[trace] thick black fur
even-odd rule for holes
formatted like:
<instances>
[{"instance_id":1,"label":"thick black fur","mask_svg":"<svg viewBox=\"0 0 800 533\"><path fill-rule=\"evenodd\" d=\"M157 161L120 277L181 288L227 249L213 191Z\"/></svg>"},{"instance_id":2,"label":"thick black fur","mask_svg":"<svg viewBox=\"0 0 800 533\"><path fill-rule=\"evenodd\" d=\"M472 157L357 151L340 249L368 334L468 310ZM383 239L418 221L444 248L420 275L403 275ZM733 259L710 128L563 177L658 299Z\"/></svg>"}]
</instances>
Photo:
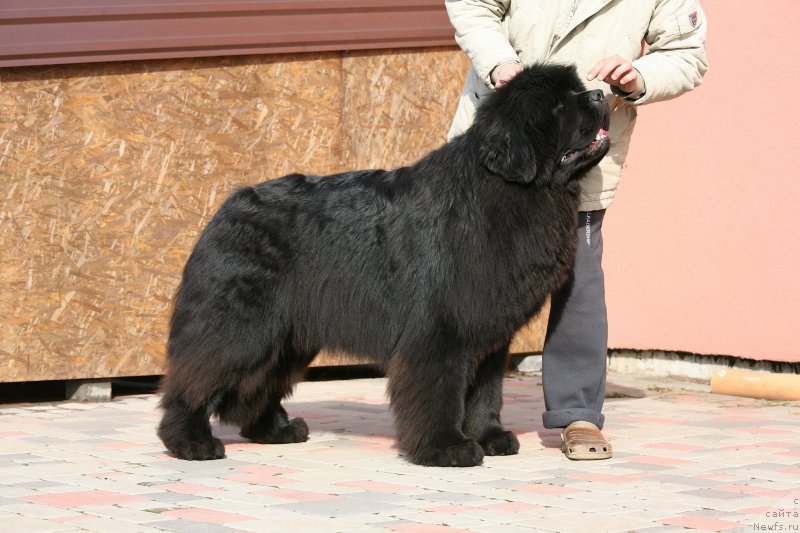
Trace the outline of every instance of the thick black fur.
<instances>
[{"instance_id":1,"label":"thick black fur","mask_svg":"<svg viewBox=\"0 0 800 533\"><path fill-rule=\"evenodd\" d=\"M258 443L286 443L307 441L309 428L301 418L289 419L281 404L320 349L341 351L378 362L386 369L399 446L415 464L446 466L474 466L486 455L516 454L519 446L516 436L501 426L502 380L509 344L516 331L540 310L547 296L562 283L574 257L579 178L608 151L608 139L593 142L600 127L607 128L608 108L601 91L586 92L572 66L532 66L484 100L470 130L412 165L391 171L367 170L322 177L294 174L239 190L226 201L203 232L186 265L172 316L162 403L165 412L158 433L169 451L179 458L200 460L224 457L224 444L210 433L209 417L216 412L221 421L240 426L242 435Z\"/></svg>"}]
</instances>

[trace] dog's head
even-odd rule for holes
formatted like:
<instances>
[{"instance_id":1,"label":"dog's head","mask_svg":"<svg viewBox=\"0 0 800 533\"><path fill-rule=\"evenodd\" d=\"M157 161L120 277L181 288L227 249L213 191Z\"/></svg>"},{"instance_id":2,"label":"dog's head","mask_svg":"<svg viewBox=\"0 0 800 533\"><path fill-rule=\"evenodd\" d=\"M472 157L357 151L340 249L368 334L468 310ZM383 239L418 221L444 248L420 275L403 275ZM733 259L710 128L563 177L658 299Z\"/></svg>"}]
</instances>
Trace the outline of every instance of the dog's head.
<instances>
[{"instance_id":1,"label":"dog's head","mask_svg":"<svg viewBox=\"0 0 800 533\"><path fill-rule=\"evenodd\" d=\"M478 155L482 163L489 171L502 177L508 181L535 185L563 184L583 176L587 170L598 163L611 147L607 133L609 122L608 104L601 90L587 91L577 74L575 66L553 65L537 65L526 68L506 85L498 89L486 99L479 108L470 132L477 137Z\"/></svg>"}]
</instances>

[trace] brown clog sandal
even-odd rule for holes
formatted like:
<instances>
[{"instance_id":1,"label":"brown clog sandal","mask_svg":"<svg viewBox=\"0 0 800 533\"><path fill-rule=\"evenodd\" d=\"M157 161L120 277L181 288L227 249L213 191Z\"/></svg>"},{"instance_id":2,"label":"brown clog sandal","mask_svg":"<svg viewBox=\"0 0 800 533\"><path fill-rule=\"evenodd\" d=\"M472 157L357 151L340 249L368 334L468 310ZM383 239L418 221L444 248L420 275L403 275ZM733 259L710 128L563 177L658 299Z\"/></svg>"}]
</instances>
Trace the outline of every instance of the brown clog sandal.
<instances>
[{"instance_id":1,"label":"brown clog sandal","mask_svg":"<svg viewBox=\"0 0 800 533\"><path fill-rule=\"evenodd\" d=\"M597 426L589 422L583 421L576 421L565 428L562 433L562 451L570 460L592 460L607 459L612 457L612 448Z\"/></svg>"}]
</instances>

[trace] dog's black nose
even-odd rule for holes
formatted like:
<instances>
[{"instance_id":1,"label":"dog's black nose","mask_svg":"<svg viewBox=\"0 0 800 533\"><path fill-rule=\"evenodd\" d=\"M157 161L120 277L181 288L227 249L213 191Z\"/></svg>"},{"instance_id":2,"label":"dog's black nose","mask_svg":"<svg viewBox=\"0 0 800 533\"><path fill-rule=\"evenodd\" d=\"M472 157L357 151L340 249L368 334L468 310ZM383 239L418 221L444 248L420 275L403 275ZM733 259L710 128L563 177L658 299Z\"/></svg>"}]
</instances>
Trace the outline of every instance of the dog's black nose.
<instances>
[{"instance_id":1,"label":"dog's black nose","mask_svg":"<svg viewBox=\"0 0 800 533\"><path fill-rule=\"evenodd\" d=\"M589 98L591 102L601 102L605 99L604 94L601 90L598 89L590 91Z\"/></svg>"}]
</instances>

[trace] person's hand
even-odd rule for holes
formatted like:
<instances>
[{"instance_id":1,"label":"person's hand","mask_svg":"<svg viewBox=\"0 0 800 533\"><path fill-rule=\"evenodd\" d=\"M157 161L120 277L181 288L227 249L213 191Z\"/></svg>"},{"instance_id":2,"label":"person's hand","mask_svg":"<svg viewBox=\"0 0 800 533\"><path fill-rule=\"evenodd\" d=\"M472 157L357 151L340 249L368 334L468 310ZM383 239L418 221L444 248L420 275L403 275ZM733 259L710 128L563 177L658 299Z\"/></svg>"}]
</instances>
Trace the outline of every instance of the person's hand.
<instances>
[{"instance_id":1,"label":"person's hand","mask_svg":"<svg viewBox=\"0 0 800 533\"><path fill-rule=\"evenodd\" d=\"M618 88L625 93L632 93L641 88L641 78L638 72L629 61L624 60L621 56L616 55L601 60L591 69L587 75L587 79L591 81L595 79L602 81Z\"/></svg>"},{"instance_id":2,"label":"person's hand","mask_svg":"<svg viewBox=\"0 0 800 533\"><path fill-rule=\"evenodd\" d=\"M506 84L524 69L522 67L519 63L509 63L498 66L495 72L495 88L499 88Z\"/></svg>"}]
</instances>

